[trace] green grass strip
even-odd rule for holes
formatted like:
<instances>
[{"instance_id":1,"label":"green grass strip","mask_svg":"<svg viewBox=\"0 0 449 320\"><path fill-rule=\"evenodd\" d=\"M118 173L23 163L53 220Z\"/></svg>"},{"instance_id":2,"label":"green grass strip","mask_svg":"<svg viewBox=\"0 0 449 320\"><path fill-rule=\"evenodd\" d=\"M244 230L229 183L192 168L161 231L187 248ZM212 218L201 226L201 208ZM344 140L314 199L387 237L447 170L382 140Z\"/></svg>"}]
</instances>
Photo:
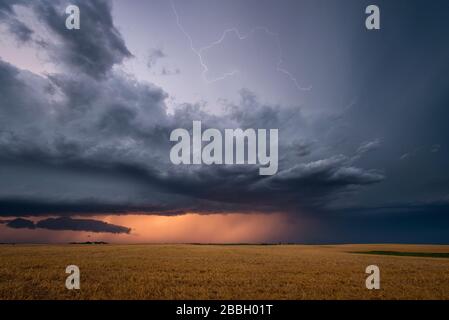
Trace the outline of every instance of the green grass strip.
<instances>
[{"instance_id":1,"label":"green grass strip","mask_svg":"<svg viewBox=\"0 0 449 320\"><path fill-rule=\"evenodd\" d=\"M363 252L352 252L350 253L363 254L379 255L396 256L419 257L438 258L449 258L449 253L437 253L417 252L406 252L386 251L365 251Z\"/></svg>"}]
</instances>

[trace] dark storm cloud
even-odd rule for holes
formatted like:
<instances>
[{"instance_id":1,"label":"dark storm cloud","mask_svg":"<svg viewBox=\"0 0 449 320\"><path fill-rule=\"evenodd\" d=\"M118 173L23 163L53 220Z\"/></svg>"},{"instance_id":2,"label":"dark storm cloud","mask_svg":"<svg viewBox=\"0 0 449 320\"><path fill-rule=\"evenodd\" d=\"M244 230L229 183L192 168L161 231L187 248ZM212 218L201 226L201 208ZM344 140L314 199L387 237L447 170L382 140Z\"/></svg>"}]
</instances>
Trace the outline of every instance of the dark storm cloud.
<instances>
[{"instance_id":1,"label":"dark storm cloud","mask_svg":"<svg viewBox=\"0 0 449 320\"><path fill-rule=\"evenodd\" d=\"M2 166L18 173L8 178L19 184L23 181L36 184L36 189L31 188L29 199L38 199L27 202L23 195L2 196L0 215L44 215L49 213L86 214L97 212L144 212L158 214L189 212L211 213L225 210L239 212L272 211L297 211L303 208L322 207L343 192L356 192L359 188L382 181L385 176L379 171L362 169L354 166L348 157L341 155L323 155L313 149L312 134L306 130L310 125L297 107L285 108L260 103L255 95L248 91L242 91L240 105L229 105L225 116L213 116L192 105L176 110L173 115L167 115L164 101L167 95L160 89L150 84L140 83L124 74L113 73L106 79L98 81L87 76L56 74L45 78L21 71L10 65L0 61L0 77L5 86L0 87L0 145ZM170 141L168 136L174 128L191 128L193 120L202 119L205 128L280 128L280 149L281 159L279 173L273 177L258 176L258 166L208 166L178 167L169 162ZM48 184L39 187L39 180L51 178L58 185L64 180L66 184L58 188ZM93 194L85 193L83 185L96 189ZM16 168L21 164L31 172L22 175L23 169ZM304 132L298 131L298 124L303 124ZM5 190L12 191L15 186L5 186ZM111 192L100 192L105 188Z\"/></svg>"},{"instance_id":2,"label":"dark storm cloud","mask_svg":"<svg viewBox=\"0 0 449 320\"><path fill-rule=\"evenodd\" d=\"M278 175L269 178L270 182L274 185L287 187L293 185L297 185L317 187L334 187L352 185L366 185L376 183L381 181L385 178L382 173L375 171L368 171L348 165L346 157L342 156L335 157L298 165L282 172Z\"/></svg>"},{"instance_id":3,"label":"dark storm cloud","mask_svg":"<svg viewBox=\"0 0 449 320\"><path fill-rule=\"evenodd\" d=\"M357 153L358 155L362 155L368 152L370 152L376 150L380 147L381 143L379 139L376 139L376 140L365 142L357 149Z\"/></svg>"},{"instance_id":4,"label":"dark storm cloud","mask_svg":"<svg viewBox=\"0 0 449 320\"><path fill-rule=\"evenodd\" d=\"M325 212L315 220L320 231L319 235L314 229L306 230L298 236L297 241L314 244L319 243L390 243L413 243L446 244L449 240L449 202L437 202L433 203L405 203L379 207L357 207L347 208Z\"/></svg>"},{"instance_id":5,"label":"dark storm cloud","mask_svg":"<svg viewBox=\"0 0 449 320\"><path fill-rule=\"evenodd\" d=\"M147 67L155 74L162 76L180 75L181 71L180 69L176 67L172 67L162 66L158 68L156 68L160 60L167 58L167 55L162 48L151 48L148 57ZM160 69L158 70L156 72L156 69Z\"/></svg>"},{"instance_id":6,"label":"dark storm cloud","mask_svg":"<svg viewBox=\"0 0 449 320\"><path fill-rule=\"evenodd\" d=\"M7 227L15 229L35 229L35 226L33 221L28 220L20 218L17 218L6 223Z\"/></svg>"},{"instance_id":7,"label":"dark storm cloud","mask_svg":"<svg viewBox=\"0 0 449 320\"><path fill-rule=\"evenodd\" d=\"M167 206L158 206L160 207L146 205L138 206L133 204L113 203L114 202L106 203L90 202L86 201L82 202L73 202L61 200L57 201L51 201L15 198L13 199L0 199L0 216L14 216L18 217L41 216L52 214L77 215L113 214L143 213L172 216L185 213L185 211L171 209ZM3 223L8 223L10 220L3 220Z\"/></svg>"},{"instance_id":8,"label":"dark storm cloud","mask_svg":"<svg viewBox=\"0 0 449 320\"><path fill-rule=\"evenodd\" d=\"M63 47L59 48L55 48L55 57L72 69L78 70L97 78L103 76L111 69L114 64L121 63L123 59L131 57L131 54L127 48L118 30L114 25L111 13L111 2L108 0L77 0L69 2L61 1L41 1L36 6L39 17L44 20L51 30L59 36L63 43ZM65 10L61 10L57 8L64 8L69 4L73 4L78 6L82 15L82 24L80 30L68 30L65 26L65 21L68 15L64 15Z\"/></svg>"},{"instance_id":9,"label":"dark storm cloud","mask_svg":"<svg viewBox=\"0 0 449 320\"><path fill-rule=\"evenodd\" d=\"M36 223L30 220L19 218L6 222L7 227L15 229L35 229L37 228L50 230L71 231L79 231L101 233L130 234L131 229L129 228L100 221L91 219L75 219L67 217L62 217L58 218L50 218L39 221Z\"/></svg>"},{"instance_id":10,"label":"dark storm cloud","mask_svg":"<svg viewBox=\"0 0 449 320\"><path fill-rule=\"evenodd\" d=\"M24 42L30 41L32 37L33 31L24 24L17 19L12 17L10 17L6 19L9 27L9 31L16 36L19 41Z\"/></svg>"},{"instance_id":11,"label":"dark storm cloud","mask_svg":"<svg viewBox=\"0 0 449 320\"><path fill-rule=\"evenodd\" d=\"M75 219L67 217L63 217L59 218L51 218L40 221L36 223L36 227L39 228L51 230L59 230L82 231L100 233L130 234L131 230L130 228L107 223L102 221L87 219Z\"/></svg>"},{"instance_id":12,"label":"dark storm cloud","mask_svg":"<svg viewBox=\"0 0 449 320\"><path fill-rule=\"evenodd\" d=\"M152 48L149 53L147 66L151 69L152 68L157 64L159 60L164 58L167 57L166 53L160 48Z\"/></svg>"},{"instance_id":13,"label":"dark storm cloud","mask_svg":"<svg viewBox=\"0 0 449 320\"><path fill-rule=\"evenodd\" d=\"M68 72L81 72L98 79L106 75L115 64L121 63L124 59L132 56L118 30L114 25L111 13L111 0L75 0L71 1L59 0L48 1L44 0L28 1L19 1L9 0L0 5L0 19L8 24L10 32L23 42L31 39L33 31L16 18L12 5L23 5L31 8L37 16L58 39L58 43L53 40L47 41L43 40L35 41L43 49L48 50L54 61L65 66ZM68 30L65 25L66 18L65 9L70 4L79 6L82 18L81 28L77 30Z\"/></svg>"},{"instance_id":14,"label":"dark storm cloud","mask_svg":"<svg viewBox=\"0 0 449 320\"><path fill-rule=\"evenodd\" d=\"M176 110L173 115L167 115L165 103L167 95L163 90L151 84L139 82L117 71L110 72L106 78L101 77L130 54L112 20L110 3L106 1L75 1L82 13L81 31L72 31L65 29L64 1L35 1L32 5L38 16L63 44L55 46L49 43L42 48L55 56L55 61L65 64L64 72L43 77L24 72L0 60L0 159L4 168L0 206L0 216L27 216L51 214L78 215L82 214L144 212L151 214L164 214L230 212L281 211L301 212L305 208L321 208L342 195L359 192L362 188L382 182L385 178L383 171L363 168L354 164L355 159L379 147L380 141L370 140L345 156L333 147L334 141L318 141L328 120L312 121L304 116L299 106L288 107L261 103L250 90L242 90L240 103L228 104L226 113L222 116L209 115L196 105L186 105ZM280 172L275 177L260 177L257 166L229 167L175 167L169 161L169 133L176 128L190 128L193 120L202 120L205 128L280 128ZM166 55L161 51L152 54L152 64ZM4 6L4 11L14 17L11 6ZM19 187L25 183L29 187L25 191ZM70 67L82 72L70 72Z\"/></svg>"},{"instance_id":15,"label":"dark storm cloud","mask_svg":"<svg viewBox=\"0 0 449 320\"><path fill-rule=\"evenodd\" d=\"M0 22L3 22L7 24L10 32L11 33L16 36L17 39L22 42L26 42L30 40L33 33L33 31L22 22L15 17L15 13L13 5L18 4L22 4L26 2L18 0L3 0L0 4Z\"/></svg>"}]
</instances>

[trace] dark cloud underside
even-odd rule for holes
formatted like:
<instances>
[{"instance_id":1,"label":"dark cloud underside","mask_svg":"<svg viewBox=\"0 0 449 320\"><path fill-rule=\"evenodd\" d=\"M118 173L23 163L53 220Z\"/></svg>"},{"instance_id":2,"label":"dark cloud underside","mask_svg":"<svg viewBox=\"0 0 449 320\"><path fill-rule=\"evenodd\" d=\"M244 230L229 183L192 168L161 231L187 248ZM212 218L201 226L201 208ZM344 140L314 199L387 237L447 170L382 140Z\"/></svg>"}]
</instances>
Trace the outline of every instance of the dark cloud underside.
<instances>
[{"instance_id":1,"label":"dark cloud underside","mask_svg":"<svg viewBox=\"0 0 449 320\"><path fill-rule=\"evenodd\" d=\"M125 227L111 224L101 221L89 219L75 219L67 217L62 217L58 218L50 218L41 220L36 223L30 220L19 218L6 222L7 227L15 229L37 229L35 228L59 231L79 231L99 233L129 234L132 229Z\"/></svg>"}]
</instances>

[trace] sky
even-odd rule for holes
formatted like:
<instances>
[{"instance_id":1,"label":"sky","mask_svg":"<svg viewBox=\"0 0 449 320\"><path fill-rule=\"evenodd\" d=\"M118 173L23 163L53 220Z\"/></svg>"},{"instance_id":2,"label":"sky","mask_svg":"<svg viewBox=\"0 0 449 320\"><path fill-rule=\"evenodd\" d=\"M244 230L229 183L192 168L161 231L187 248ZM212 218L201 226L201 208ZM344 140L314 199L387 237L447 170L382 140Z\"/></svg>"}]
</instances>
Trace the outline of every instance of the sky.
<instances>
[{"instance_id":1,"label":"sky","mask_svg":"<svg viewBox=\"0 0 449 320\"><path fill-rule=\"evenodd\" d=\"M447 78L449 71L449 5L448 1L280 0L88 0L0 0L0 243L58 243L96 241L127 243L225 243L229 242L368 243L449 243L449 82ZM192 121L202 121L204 128L279 129L279 171L273 176L259 176L258 165L174 165L170 160L170 133L177 128L192 129ZM380 30L365 29L365 8L372 3L380 7ZM65 8L71 3L80 7L80 30L67 30Z\"/></svg>"}]
</instances>

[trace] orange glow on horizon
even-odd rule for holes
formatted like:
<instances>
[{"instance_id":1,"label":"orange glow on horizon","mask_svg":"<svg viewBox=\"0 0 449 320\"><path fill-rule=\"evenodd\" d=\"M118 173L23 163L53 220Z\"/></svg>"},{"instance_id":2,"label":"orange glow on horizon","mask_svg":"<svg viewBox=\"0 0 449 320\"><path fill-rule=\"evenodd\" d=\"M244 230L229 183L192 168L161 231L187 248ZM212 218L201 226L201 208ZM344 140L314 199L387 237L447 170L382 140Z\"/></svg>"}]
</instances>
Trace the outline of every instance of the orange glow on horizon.
<instances>
[{"instance_id":1,"label":"orange glow on horizon","mask_svg":"<svg viewBox=\"0 0 449 320\"><path fill-rule=\"evenodd\" d=\"M103 221L114 224L121 225L131 228L132 230L130 235L119 235L122 241L127 241L147 242L166 243L237 243L241 242L252 243L274 241L284 236L289 229L288 217L281 214L217 214L203 215L191 213L189 214L174 216L141 216L137 215L127 216L111 216L103 217Z\"/></svg>"},{"instance_id":2,"label":"orange glow on horizon","mask_svg":"<svg viewBox=\"0 0 449 320\"><path fill-rule=\"evenodd\" d=\"M99 220L113 224L127 227L132 229L131 234L122 234L100 233L73 231L54 231L42 229L12 229L0 224L0 242L35 243L61 243L95 241L102 241L110 243L241 243L286 242L293 231L298 232L298 226L288 215L282 214L214 214L204 215L191 213L186 215L170 216L144 215L109 215L72 217L74 218ZM45 217L29 219L34 221L45 219Z\"/></svg>"}]
</instances>

